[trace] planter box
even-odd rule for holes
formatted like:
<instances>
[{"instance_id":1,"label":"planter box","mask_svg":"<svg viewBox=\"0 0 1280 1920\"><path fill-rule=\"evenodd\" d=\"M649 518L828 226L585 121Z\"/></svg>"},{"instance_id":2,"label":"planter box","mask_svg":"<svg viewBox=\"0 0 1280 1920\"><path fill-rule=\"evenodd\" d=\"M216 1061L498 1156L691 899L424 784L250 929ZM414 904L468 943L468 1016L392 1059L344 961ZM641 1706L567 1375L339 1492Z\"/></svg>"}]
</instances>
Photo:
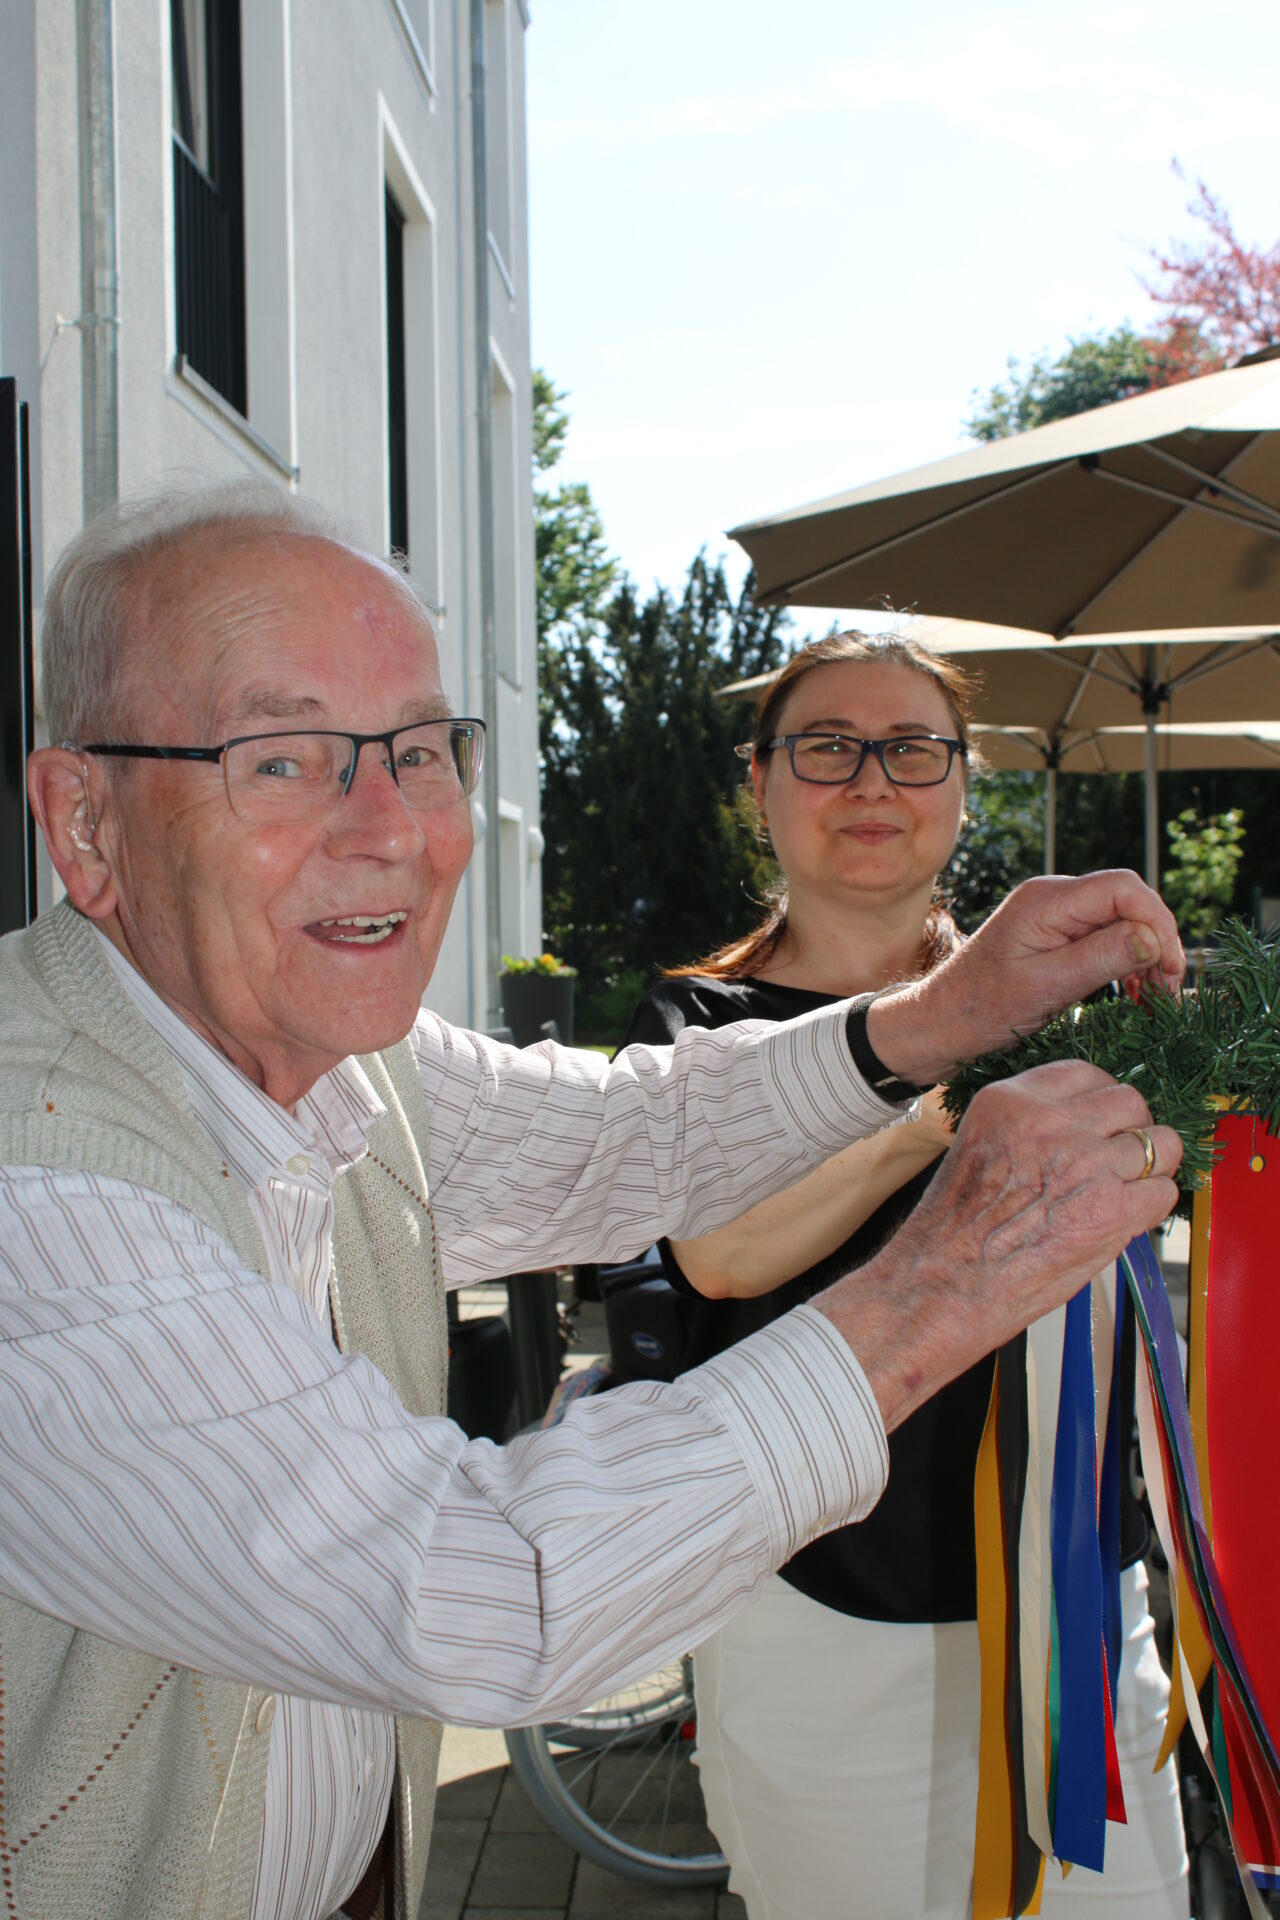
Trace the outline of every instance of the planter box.
<instances>
[{"instance_id":1,"label":"planter box","mask_svg":"<svg viewBox=\"0 0 1280 1920\"><path fill-rule=\"evenodd\" d=\"M545 1037L542 1030L545 1021L555 1021L562 1044L572 1045L574 1035L574 977L539 974L503 974L500 978L505 1024L511 1027L517 1046L533 1045Z\"/></svg>"}]
</instances>

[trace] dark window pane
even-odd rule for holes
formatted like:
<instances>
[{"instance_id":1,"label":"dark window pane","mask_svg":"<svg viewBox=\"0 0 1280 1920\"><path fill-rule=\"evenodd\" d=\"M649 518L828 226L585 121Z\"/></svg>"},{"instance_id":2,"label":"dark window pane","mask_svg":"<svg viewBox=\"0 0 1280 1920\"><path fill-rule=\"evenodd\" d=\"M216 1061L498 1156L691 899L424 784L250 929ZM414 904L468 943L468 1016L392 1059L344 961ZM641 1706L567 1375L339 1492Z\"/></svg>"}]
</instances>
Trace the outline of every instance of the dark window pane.
<instances>
[{"instance_id":1,"label":"dark window pane","mask_svg":"<svg viewBox=\"0 0 1280 1920\"><path fill-rule=\"evenodd\" d=\"M385 195L386 265L388 442L389 464L389 538L392 551L408 559L408 510L405 335L403 245L405 217L389 189Z\"/></svg>"},{"instance_id":2,"label":"dark window pane","mask_svg":"<svg viewBox=\"0 0 1280 1920\"><path fill-rule=\"evenodd\" d=\"M247 410L244 297L240 21L238 0L170 0L174 77L174 198L177 348L191 366L243 415Z\"/></svg>"}]
</instances>

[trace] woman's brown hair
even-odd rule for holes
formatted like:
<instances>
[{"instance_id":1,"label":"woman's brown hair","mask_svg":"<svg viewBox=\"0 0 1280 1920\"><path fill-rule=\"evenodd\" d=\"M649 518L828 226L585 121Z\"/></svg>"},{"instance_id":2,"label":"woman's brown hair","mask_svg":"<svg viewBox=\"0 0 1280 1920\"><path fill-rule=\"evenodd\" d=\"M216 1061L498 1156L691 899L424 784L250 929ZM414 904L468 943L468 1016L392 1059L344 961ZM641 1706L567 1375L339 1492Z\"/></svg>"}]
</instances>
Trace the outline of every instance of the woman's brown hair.
<instances>
[{"instance_id":1,"label":"woman's brown hair","mask_svg":"<svg viewBox=\"0 0 1280 1920\"><path fill-rule=\"evenodd\" d=\"M958 737L969 752L968 766L972 768L973 680L954 660L932 653L904 634L867 635L851 630L809 642L785 664L758 702L752 746L753 763L761 759L767 743L777 735L781 713L796 682L818 667L838 663L886 663L907 668L933 681L948 703ZM698 963L664 970L664 977L704 975L731 980L751 978L772 960L785 936L787 925L787 893L781 882L766 897L766 915L750 933L721 947ZM926 973L956 950L960 936L946 904L936 896L926 918L917 973Z\"/></svg>"}]
</instances>

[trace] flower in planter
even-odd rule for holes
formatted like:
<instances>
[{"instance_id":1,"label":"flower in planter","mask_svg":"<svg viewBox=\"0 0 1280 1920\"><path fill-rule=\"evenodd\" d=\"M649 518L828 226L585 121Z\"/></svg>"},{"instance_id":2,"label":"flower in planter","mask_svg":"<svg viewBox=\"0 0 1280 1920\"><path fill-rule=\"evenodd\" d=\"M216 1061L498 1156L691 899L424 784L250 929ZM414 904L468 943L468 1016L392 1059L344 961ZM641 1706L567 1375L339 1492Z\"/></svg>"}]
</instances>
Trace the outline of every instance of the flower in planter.
<instances>
[{"instance_id":1,"label":"flower in planter","mask_svg":"<svg viewBox=\"0 0 1280 1920\"><path fill-rule=\"evenodd\" d=\"M559 978L576 978L578 969L549 953L544 953L537 956L528 957L502 955L502 973L508 975L530 975Z\"/></svg>"}]
</instances>

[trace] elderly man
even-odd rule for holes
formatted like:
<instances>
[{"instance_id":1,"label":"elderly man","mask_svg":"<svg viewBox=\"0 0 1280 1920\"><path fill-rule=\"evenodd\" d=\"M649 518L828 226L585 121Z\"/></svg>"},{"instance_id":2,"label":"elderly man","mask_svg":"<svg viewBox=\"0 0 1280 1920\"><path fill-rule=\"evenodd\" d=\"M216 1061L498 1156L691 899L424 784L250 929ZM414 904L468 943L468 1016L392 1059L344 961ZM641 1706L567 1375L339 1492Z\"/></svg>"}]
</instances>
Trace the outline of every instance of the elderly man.
<instances>
[{"instance_id":1,"label":"elderly man","mask_svg":"<svg viewBox=\"0 0 1280 1920\"><path fill-rule=\"evenodd\" d=\"M903 1109L951 1066L1117 974L1182 973L1172 919L1133 875L1032 883L926 982L775 1028L690 1033L675 1047L603 1059L545 1046L522 1054L452 1028L421 1006L472 840L468 806L483 730L450 714L429 626L405 582L281 497L231 491L121 512L74 541L49 588L44 629L46 710L56 745L32 755L29 793L68 900L0 948L0 1681L3 1685L0 1866L10 1910L30 1916L311 1916L375 1910L384 1851L396 1913L417 1912L429 1837L438 1718L502 1725L567 1711L709 1632L807 1537L865 1514L884 1485L886 1432L947 1379L1067 1295L1173 1204L1178 1143L1134 1094L1081 1064L1039 1071L975 1102L943 1172L901 1236L857 1276L673 1387L624 1390L575 1408L561 1428L496 1450L444 1420L443 1286L532 1265L625 1255L658 1235L703 1233Z\"/></svg>"}]
</instances>

